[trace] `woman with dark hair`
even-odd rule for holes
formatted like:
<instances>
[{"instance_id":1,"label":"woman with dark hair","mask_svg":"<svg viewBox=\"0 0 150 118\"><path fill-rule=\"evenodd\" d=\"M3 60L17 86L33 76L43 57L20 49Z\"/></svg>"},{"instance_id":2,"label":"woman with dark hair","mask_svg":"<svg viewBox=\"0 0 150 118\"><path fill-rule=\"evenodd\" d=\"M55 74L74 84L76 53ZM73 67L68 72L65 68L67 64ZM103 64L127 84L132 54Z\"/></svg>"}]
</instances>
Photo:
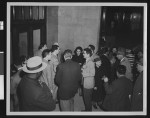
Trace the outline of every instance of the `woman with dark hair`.
<instances>
[{"instance_id":1,"label":"woman with dark hair","mask_svg":"<svg viewBox=\"0 0 150 118\"><path fill-rule=\"evenodd\" d=\"M85 58L83 56L83 52L82 54L83 50L82 47L79 46L75 48L77 49L74 50L74 54L72 58L72 60L80 64L80 67L82 67L85 61ZM82 87L83 89L82 82L79 89L79 95L82 96Z\"/></svg>"},{"instance_id":2,"label":"woman with dark hair","mask_svg":"<svg viewBox=\"0 0 150 118\"><path fill-rule=\"evenodd\" d=\"M74 52L74 56L73 54L72 60L80 64L81 67L84 63L85 61L85 60L83 56L83 52L82 54L83 50L82 47L78 46L78 48L77 46Z\"/></svg>"}]
</instances>

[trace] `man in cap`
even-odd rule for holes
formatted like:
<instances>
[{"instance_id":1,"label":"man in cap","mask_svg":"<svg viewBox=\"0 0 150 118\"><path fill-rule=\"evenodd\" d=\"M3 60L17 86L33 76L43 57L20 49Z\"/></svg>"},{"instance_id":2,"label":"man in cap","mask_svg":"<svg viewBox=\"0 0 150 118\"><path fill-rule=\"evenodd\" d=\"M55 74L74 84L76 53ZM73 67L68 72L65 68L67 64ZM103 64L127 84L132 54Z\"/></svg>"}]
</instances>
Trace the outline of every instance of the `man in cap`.
<instances>
[{"instance_id":1,"label":"man in cap","mask_svg":"<svg viewBox=\"0 0 150 118\"><path fill-rule=\"evenodd\" d=\"M90 50L91 48L92 53L91 60L94 61L94 59L98 58L99 57L95 52L95 46L90 44L88 47Z\"/></svg>"},{"instance_id":2,"label":"man in cap","mask_svg":"<svg viewBox=\"0 0 150 118\"><path fill-rule=\"evenodd\" d=\"M19 101L19 105L20 111L51 111L55 109L55 102L52 97L52 95L49 89L45 83L43 81L43 83L38 80L41 75L43 70L46 68L47 64L44 62L42 62L42 58L37 56L36 56L29 59L28 58L27 64L23 66L23 71L27 73L21 80L18 86L17 93L18 93Z\"/></svg>"},{"instance_id":3,"label":"man in cap","mask_svg":"<svg viewBox=\"0 0 150 118\"><path fill-rule=\"evenodd\" d=\"M82 76L81 73L80 65L78 63L71 60L72 58L72 51L68 49L69 50L65 50L64 55L65 62L58 65L56 73L56 79L55 77L56 83L58 86L58 98L60 99L60 103L61 111L74 111L74 97L77 92L78 89L81 81Z\"/></svg>"}]
</instances>

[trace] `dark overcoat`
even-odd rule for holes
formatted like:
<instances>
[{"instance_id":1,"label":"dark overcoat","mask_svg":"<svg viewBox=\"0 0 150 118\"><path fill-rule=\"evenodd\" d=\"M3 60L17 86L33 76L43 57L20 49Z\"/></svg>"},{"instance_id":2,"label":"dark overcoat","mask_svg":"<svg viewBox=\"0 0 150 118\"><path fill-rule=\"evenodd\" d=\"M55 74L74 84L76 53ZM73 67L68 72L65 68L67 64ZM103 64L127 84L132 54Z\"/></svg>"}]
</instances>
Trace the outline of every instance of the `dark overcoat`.
<instances>
[{"instance_id":1,"label":"dark overcoat","mask_svg":"<svg viewBox=\"0 0 150 118\"><path fill-rule=\"evenodd\" d=\"M136 81L134 87L133 91L132 100L131 110L134 111L143 111L143 72L141 72Z\"/></svg>"},{"instance_id":2,"label":"dark overcoat","mask_svg":"<svg viewBox=\"0 0 150 118\"><path fill-rule=\"evenodd\" d=\"M18 86L17 91L19 99L19 105L20 111L51 111L55 109L56 105L55 106L55 101L53 100L52 95L49 89L45 83L41 83L41 85L37 79L31 79L26 76L20 81L20 82Z\"/></svg>"},{"instance_id":3,"label":"dark overcoat","mask_svg":"<svg viewBox=\"0 0 150 118\"><path fill-rule=\"evenodd\" d=\"M61 100L68 100L73 97L74 97L78 89L81 82L82 77L80 65L76 62L73 61L69 59L67 60L63 63L59 64L56 71L56 76L55 80L57 85L58 85L58 95Z\"/></svg>"},{"instance_id":4,"label":"dark overcoat","mask_svg":"<svg viewBox=\"0 0 150 118\"><path fill-rule=\"evenodd\" d=\"M131 95L132 91L132 82L124 76L119 78L118 79L113 81L112 84L104 83L105 91L106 89L106 94L103 105L104 109L110 111L130 111L131 107L131 100L129 99L129 95Z\"/></svg>"}]
</instances>

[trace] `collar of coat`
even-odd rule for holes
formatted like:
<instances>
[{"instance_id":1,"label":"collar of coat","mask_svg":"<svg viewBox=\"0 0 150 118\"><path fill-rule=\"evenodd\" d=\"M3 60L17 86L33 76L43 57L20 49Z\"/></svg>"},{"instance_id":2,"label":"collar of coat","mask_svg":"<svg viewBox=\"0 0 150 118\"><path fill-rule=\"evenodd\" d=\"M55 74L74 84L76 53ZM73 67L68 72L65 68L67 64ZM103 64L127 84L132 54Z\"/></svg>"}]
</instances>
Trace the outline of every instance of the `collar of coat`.
<instances>
[{"instance_id":1,"label":"collar of coat","mask_svg":"<svg viewBox=\"0 0 150 118\"><path fill-rule=\"evenodd\" d=\"M71 59L66 59L65 62L72 61Z\"/></svg>"}]
</instances>

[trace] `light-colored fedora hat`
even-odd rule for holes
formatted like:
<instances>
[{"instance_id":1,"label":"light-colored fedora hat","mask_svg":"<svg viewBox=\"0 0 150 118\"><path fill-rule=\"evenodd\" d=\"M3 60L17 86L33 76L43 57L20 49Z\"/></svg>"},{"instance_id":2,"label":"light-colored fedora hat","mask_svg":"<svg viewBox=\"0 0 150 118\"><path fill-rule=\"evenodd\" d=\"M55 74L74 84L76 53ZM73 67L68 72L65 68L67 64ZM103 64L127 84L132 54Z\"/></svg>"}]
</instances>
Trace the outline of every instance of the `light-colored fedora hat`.
<instances>
[{"instance_id":1,"label":"light-colored fedora hat","mask_svg":"<svg viewBox=\"0 0 150 118\"><path fill-rule=\"evenodd\" d=\"M35 56L27 60L26 66L25 64L22 69L22 70L27 73L36 73L41 71L45 69L47 65L46 63L42 61L42 58L38 56Z\"/></svg>"}]
</instances>

